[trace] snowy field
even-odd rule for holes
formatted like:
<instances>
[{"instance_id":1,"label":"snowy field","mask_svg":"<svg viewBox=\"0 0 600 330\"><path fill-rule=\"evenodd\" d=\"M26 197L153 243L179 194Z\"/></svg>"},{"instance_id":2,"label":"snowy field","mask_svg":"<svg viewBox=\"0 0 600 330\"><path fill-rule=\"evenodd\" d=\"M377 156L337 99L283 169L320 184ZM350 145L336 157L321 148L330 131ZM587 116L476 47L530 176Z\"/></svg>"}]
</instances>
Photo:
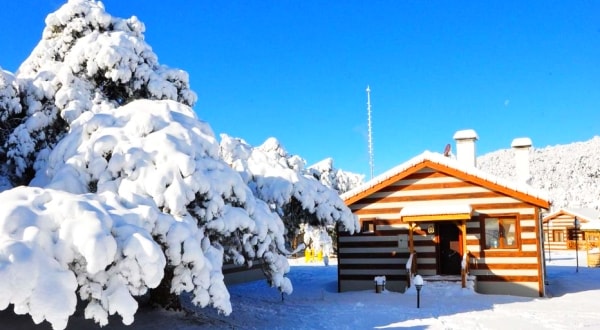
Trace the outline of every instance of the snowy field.
<instances>
[{"instance_id":1,"label":"snowy field","mask_svg":"<svg viewBox=\"0 0 600 330\"><path fill-rule=\"evenodd\" d=\"M334 262L327 266L320 264L307 264L300 260L293 260L290 275L294 285L294 292L283 300L276 290L268 288L264 280L230 287L233 312L228 318L208 309L200 309L188 314L155 311L142 309L137 313L133 326L123 326L118 318L112 318L110 324L102 329L178 329L182 330L199 329L385 329L404 328L417 329L549 329L600 328L600 312L597 307L600 296L600 268L587 268L585 252L579 252L579 272L576 273L575 252L552 252L552 260L547 263L549 278L548 292L551 298L528 298L509 296L478 294L462 289L458 286L424 286L421 293L421 308L416 309L416 292L412 291L403 294L386 291L379 294L372 290L357 292L337 293L337 268ZM51 329L47 322L35 327L28 316L16 317L5 311L0 314L1 320L0 329ZM68 329L101 329L91 322L87 321L79 313L69 320Z\"/></svg>"}]
</instances>

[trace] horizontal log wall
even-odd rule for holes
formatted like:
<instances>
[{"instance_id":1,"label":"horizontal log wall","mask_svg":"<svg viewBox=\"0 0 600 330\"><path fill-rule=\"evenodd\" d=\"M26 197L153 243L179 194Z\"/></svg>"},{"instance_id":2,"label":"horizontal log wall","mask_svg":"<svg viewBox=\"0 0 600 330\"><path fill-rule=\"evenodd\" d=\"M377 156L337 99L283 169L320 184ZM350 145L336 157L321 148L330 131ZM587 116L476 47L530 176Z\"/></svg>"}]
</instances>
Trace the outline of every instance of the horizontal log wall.
<instances>
[{"instance_id":1,"label":"horizontal log wall","mask_svg":"<svg viewBox=\"0 0 600 330\"><path fill-rule=\"evenodd\" d=\"M375 276L386 276L386 289L400 291L404 290L406 275L406 265L409 255L408 248L402 248L398 246L398 235L408 235L408 226L397 221L383 221L375 224L375 233L350 235L341 232L338 238L338 268L340 291L365 290L373 287Z\"/></svg>"},{"instance_id":2,"label":"horizontal log wall","mask_svg":"<svg viewBox=\"0 0 600 330\"><path fill-rule=\"evenodd\" d=\"M547 246L551 250L565 250L569 248L567 244L568 240L569 229L572 229L574 226L574 217L566 214L560 214L554 218L549 220L549 226L546 222L543 227L544 233L549 232L548 241L546 242ZM562 231L563 235L563 241L555 241L553 233L556 231Z\"/></svg>"},{"instance_id":3,"label":"horizontal log wall","mask_svg":"<svg viewBox=\"0 0 600 330\"><path fill-rule=\"evenodd\" d=\"M532 287L537 295L541 292L541 270L539 256L539 242L537 238L537 213L535 207L511 197L430 169L423 169L356 202L349 206L361 221L374 221L376 225L376 233L352 235L340 234L338 245L340 253L338 262L340 290L344 291L359 287L370 287L374 276L385 275L396 281L402 281L406 274L405 265L408 258L408 248L398 248L398 235L408 235L408 224L401 223L399 214L403 207L414 206L449 204L470 204L476 215L467 224L467 248L471 254L471 275L476 275L481 292L497 293L496 288L529 296ZM520 245L518 249L486 250L482 249L480 219L478 215L492 217L503 215L513 215L518 218L519 237ZM417 255L419 274L426 275L435 275L437 271L435 243L432 235L414 235L414 242ZM430 223L418 223L423 229ZM356 284L361 281L366 281L370 284Z\"/></svg>"}]
</instances>

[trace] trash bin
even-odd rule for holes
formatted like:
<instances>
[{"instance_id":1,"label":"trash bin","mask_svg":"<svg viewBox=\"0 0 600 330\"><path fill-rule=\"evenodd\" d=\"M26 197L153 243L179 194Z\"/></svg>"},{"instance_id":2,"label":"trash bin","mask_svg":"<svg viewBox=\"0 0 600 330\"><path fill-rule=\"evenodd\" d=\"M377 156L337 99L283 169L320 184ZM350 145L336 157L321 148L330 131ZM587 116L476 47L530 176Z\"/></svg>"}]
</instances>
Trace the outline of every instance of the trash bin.
<instances>
[{"instance_id":1,"label":"trash bin","mask_svg":"<svg viewBox=\"0 0 600 330\"><path fill-rule=\"evenodd\" d=\"M375 291L376 293L380 293L385 290L385 283L386 277L384 276L377 276L374 278L375 286Z\"/></svg>"}]
</instances>

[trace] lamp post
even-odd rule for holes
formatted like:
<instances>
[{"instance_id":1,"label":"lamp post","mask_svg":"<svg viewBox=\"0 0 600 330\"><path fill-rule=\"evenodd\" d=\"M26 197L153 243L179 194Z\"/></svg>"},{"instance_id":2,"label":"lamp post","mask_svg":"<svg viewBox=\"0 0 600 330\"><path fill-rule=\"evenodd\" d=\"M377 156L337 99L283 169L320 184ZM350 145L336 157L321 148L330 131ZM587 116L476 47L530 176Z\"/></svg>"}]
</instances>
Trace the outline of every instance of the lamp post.
<instances>
[{"instance_id":1,"label":"lamp post","mask_svg":"<svg viewBox=\"0 0 600 330\"><path fill-rule=\"evenodd\" d=\"M423 286L423 280L421 276L420 275L416 275L414 279L414 283L417 291L417 308L420 308L420 292Z\"/></svg>"},{"instance_id":2,"label":"lamp post","mask_svg":"<svg viewBox=\"0 0 600 330\"><path fill-rule=\"evenodd\" d=\"M549 262L552 262L551 255L550 236L551 238L550 224L550 220L548 220L547 223L547 240L548 252Z\"/></svg>"},{"instance_id":3,"label":"lamp post","mask_svg":"<svg viewBox=\"0 0 600 330\"><path fill-rule=\"evenodd\" d=\"M580 222L578 218L576 216L574 219L574 227L576 246L576 272L578 273L579 264L578 259L578 238L579 234L578 233L580 226Z\"/></svg>"}]
</instances>

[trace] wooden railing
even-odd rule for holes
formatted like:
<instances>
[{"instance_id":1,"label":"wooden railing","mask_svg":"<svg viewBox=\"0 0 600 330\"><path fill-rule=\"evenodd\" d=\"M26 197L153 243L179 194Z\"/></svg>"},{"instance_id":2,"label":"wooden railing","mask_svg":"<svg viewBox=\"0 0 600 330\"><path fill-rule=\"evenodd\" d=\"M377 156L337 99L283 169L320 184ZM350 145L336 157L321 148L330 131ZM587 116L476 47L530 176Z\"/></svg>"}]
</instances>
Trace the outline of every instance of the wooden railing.
<instances>
[{"instance_id":1,"label":"wooden railing","mask_svg":"<svg viewBox=\"0 0 600 330\"><path fill-rule=\"evenodd\" d=\"M407 259L406 268L407 284L407 288L411 288L412 280L414 276L417 272L417 256L415 252L414 252L412 253L411 253L408 260Z\"/></svg>"},{"instance_id":2,"label":"wooden railing","mask_svg":"<svg viewBox=\"0 0 600 330\"><path fill-rule=\"evenodd\" d=\"M577 242L579 246L578 248L581 250L589 249L591 247L596 247L598 246L598 242L582 240L578 240ZM569 249L576 249L576 241L574 240L567 240L566 245L568 250Z\"/></svg>"},{"instance_id":3,"label":"wooden railing","mask_svg":"<svg viewBox=\"0 0 600 330\"><path fill-rule=\"evenodd\" d=\"M466 288L467 279L468 273L469 275L470 260L469 251L466 251L463 256L463 258L461 264L461 278L462 288Z\"/></svg>"}]
</instances>

